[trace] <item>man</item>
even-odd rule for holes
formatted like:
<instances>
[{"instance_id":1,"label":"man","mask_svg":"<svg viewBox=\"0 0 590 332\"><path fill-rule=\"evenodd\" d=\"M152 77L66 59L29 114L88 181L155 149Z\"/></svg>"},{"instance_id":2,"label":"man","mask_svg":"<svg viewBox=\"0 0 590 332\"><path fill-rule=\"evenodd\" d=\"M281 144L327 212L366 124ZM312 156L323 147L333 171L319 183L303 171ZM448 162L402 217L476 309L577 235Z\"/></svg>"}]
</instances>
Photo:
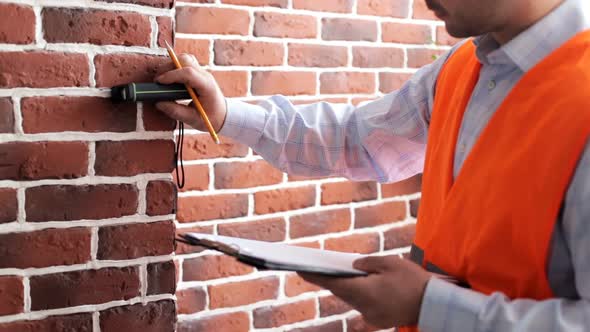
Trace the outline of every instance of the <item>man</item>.
<instances>
[{"instance_id":1,"label":"man","mask_svg":"<svg viewBox=\"0 0 590 332\"><path fill-rule=\"evenodd\" d=\"M294 106L281 96L272 97L256 106L224 99L214 80L189 57L182 57L192 68L170 71L157 78L162 83L184 82L196 87L217 131L247 144L283 171L311 175L340 175L359 180L397 181L424 170L423 191L416 236L411 255L414 263L394 257L373 257L356 261L355 267L370 273L368 277L341 279L305 275L307 280L327 288L359 310L368 322L380 327L416 326L422 331L590 331L590 89L590 2L586 0L427 0L427 4L445 24L450 34L456 37L477 36L454 47L449 53L422 69L400 89L360 108L325 104ZM192 109L171 103L159 103L160 110L197 128L204 128ZM450 275L460 280L460 286L432 277L426 270Z\"/></svg>"}]
</instances>

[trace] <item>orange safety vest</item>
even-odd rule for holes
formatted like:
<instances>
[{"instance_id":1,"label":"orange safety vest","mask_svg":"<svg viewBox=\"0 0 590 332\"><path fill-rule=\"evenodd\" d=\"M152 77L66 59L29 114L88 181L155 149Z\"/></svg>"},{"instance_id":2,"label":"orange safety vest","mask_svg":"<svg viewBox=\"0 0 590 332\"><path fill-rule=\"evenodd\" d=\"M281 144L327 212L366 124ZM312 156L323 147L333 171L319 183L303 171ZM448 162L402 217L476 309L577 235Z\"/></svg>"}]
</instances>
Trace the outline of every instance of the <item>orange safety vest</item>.
<instances>
[{"instance_id":1,"label":"orange safety vest","mask_svg":"<svg viewBox=\"0 0 590 332\"><path fill-rule=\"evenodd\" d=\"M526 298L540 300L554 297L546 274L552 233L568 187L585 146L590 137L590 31L585 31L571 39L525 74L512 90L492 117L465 161L457 177L453 178L453 164L458 135L463 116L479 76L481 65L475 56L475 47L472 42L466 42L448 59L439 76L429 132L423 180L422 197L414 243L411 258L429 270L440 272L456 277L473 289L485 294L500 292L511 298ZM404 328L399 331L416 331L416 328Z\"/></svg>"}]
</instances>

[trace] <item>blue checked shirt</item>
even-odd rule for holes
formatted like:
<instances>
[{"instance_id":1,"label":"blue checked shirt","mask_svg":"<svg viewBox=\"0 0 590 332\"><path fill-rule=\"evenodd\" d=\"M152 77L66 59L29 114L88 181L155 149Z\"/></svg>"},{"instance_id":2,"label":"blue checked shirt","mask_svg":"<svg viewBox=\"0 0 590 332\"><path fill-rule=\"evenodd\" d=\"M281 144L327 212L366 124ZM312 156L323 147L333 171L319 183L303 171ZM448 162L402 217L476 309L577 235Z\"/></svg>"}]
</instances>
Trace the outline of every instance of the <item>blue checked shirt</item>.
<instances>
[{"instance_id":1,"label":"blue checked shirt","mask_svg":"<svg viewBox=\"0 0 590 332\"><path fill-rule=\"evenodd\" d=\"M294 106L284 97L274 96L256 106L228 99L228 114L221 134L249 145L258 153L283 171L296 174L318 176L337 175L356 180L398 181L422 171L429 124L433 103L436 80L442 66L454 49L431 64L421 69L400 89L361 107L323 103ZM500 292L489 296L435 279L430 280L425 291L418 325L422 332L435 331L590 331L590 141L583 154L564 200L563 211L554 229L547 272L550 285L557 298L544 301L525 299L510 300ZM563 4L510 42L500 47L493 39L486 35L475 38L478 58L483 65L480 76L465 114L459 136L454 163L456 176L478 136L507 94L524 74L562 44L579 32L590 29L590 0L566 0Z\"/></svg>"}]
</instances>

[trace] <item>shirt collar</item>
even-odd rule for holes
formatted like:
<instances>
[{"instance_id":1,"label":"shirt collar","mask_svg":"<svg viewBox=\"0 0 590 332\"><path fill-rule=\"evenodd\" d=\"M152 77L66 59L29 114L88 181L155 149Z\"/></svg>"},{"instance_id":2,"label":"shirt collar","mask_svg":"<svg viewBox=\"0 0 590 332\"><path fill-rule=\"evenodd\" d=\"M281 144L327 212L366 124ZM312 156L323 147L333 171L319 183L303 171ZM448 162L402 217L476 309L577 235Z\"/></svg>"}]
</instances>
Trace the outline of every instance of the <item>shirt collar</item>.
<instances>
[{"instance_id":1,"label":"shirt collar","mask_svg":"<svg viewBox=\"0 0 590 332\"><path fill-rule=\"evenodd\" d=\"M477 56L482 64L514 64L525 73L566 42L577 34L590 28L590 0L565 0L561 5L523 32L501 47L489 34L476 37L473 41L477 47Z\"/></svg>"}]
</instances>

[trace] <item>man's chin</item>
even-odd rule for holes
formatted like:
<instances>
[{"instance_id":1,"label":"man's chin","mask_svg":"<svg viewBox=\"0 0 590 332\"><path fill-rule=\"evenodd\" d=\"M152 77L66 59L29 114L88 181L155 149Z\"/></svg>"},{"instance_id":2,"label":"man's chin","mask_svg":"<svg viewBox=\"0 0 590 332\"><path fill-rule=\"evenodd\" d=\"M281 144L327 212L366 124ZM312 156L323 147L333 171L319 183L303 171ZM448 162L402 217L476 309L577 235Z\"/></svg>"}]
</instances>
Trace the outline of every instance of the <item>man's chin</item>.
<instances>
[{"instance_id":1,"label":"man's chin","mask_svg":"<svg viewBox=\"0 0 590 332\"><path fill-rule=\"evenodd\" d=\"M460 39L467 38L469 37L479 35L474 33L473 33L467 29L458 26L450 22L445 21L445 27L449 35L456 38Z\"/></svg>"}]
</instances>

